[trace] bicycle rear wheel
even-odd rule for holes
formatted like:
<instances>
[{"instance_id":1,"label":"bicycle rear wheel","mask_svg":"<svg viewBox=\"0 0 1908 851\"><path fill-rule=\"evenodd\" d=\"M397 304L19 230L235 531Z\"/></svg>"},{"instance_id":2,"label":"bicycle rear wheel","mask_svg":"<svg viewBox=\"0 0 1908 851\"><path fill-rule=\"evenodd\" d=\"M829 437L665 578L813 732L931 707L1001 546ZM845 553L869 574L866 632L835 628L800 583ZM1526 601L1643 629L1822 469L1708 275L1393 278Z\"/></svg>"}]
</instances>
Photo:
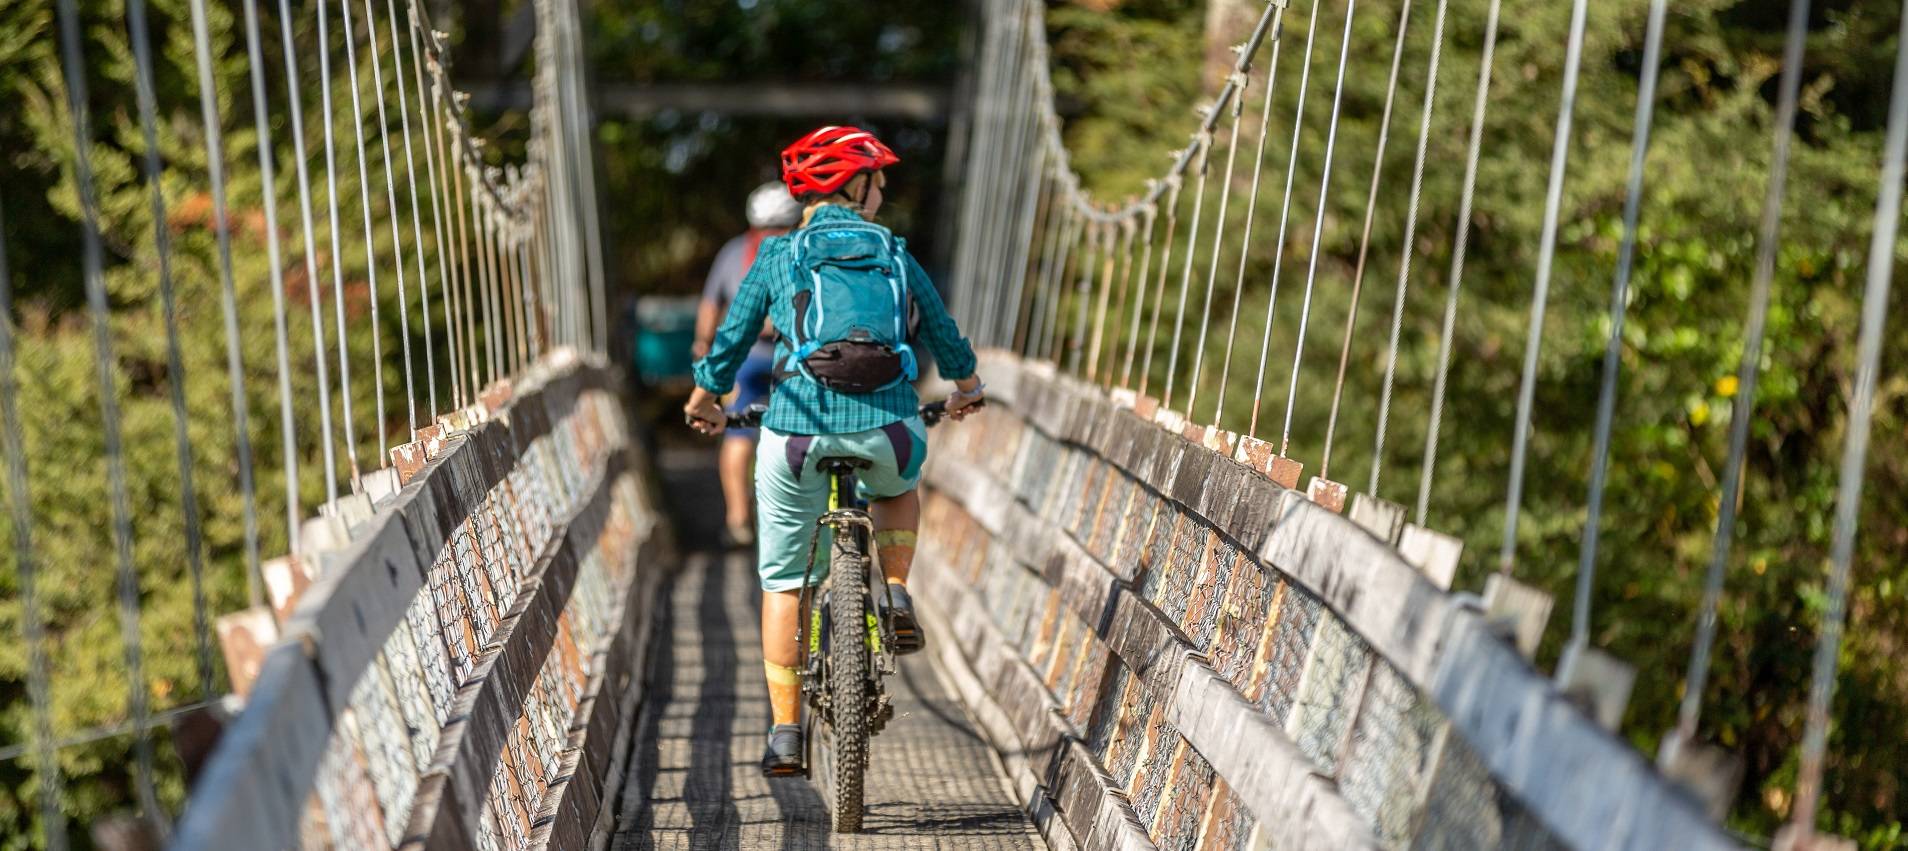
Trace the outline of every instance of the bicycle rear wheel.
<instances>
[{"instance_id":1,"label":"bicycle rear wheel","mask_svg":"<svg viewBox=\"0 0 1908 851\"><path fill-rule=\"evenodd\" d=\"M866 580L869 562L859 531L838 532L831 558L831 592L829 596L828 677L831 721L828 741L826 794L830 797L832 827L836 833L853 833L861 830L864 802L864 776L868 763L870 728L869 710L870 680Z\"/></svg>"}]
</instances>

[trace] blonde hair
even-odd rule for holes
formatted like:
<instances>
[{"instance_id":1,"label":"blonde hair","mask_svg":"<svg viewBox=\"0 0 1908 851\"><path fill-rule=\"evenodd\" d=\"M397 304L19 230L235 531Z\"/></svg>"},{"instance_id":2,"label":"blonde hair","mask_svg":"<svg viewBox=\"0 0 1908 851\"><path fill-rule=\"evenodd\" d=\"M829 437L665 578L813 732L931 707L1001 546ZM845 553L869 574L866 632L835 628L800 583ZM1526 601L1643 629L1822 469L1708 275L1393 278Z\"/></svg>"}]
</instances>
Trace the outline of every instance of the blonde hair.
<instances>
[{"instance_id":1,"label":"blonde hair","mask_svg":"<svg viewBox=\"0 0 1908 851\"><path fill-rule=\"evenodd\" d=\"M834 193L820 196L810 195L804 197L804 207L799 227L806 227L815 212L822 207L831 205L846 207L865 219L871 218L860 202L852 201L851 190L858 186L866 186L865 181L873 181L880 170L859 173Z\"/></svg>"}]
</instances>

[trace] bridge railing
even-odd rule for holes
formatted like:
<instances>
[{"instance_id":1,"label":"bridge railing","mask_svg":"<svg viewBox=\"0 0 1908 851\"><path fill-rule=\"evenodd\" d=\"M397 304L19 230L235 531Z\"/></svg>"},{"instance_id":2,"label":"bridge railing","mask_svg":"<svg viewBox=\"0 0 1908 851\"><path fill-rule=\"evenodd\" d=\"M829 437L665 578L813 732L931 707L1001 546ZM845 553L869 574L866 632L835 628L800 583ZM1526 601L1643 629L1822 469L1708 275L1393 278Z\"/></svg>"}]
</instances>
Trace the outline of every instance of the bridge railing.
<instances>
[{"instance_id":1,"label":"bridge railing","mask_svg":"<svg viewBox=\"0 0 1908 851\"><path fill-rule=\"evenodd\" d=\"M978 341L1105 392L1104 398L1131 412L1105 421L1151 423L1175 439L1158 448L1181 460L1189 450L1180 441L1247 465L1283 493L1302 494L1308 505L1291 506L1282 495L1269 522L1277 529L1350 528L1315 511L1348 512L1352 525L1373 531L1380 545L1371 563L1421 565L1435 587L1449 587L1458 568L1463 544L1433 528L1429 518L1437 477L1462 464L1472 475L1504 467L1502 524L1465 522L1497 539L1481 604L1490 621L1509 623L1515 648L1526 657L1535 655L1554 604L1551 592L1570 589L1570 627L1554 677L1558 687L1608 729L1619 726L1639 672L1598 645L1616 632L1615 617L1597 618L1592 603L1617 596L1612 579L1597 573L1615 547L1598 548L1612 522L1603 516L1608 480L1624 471L1612 464L1612 445L1621 445L1615 414L1626 369L1634 360L1649 363L1655 350L1632 344L1624 331L1639 254L1650 249L1643 204L1645 185L1667 161L1686 162L1687 155L1652 157L1652 129L1657 117L1659 75L1680 61L1664 50L1669 17L1667 0L1650 0L1643 15L1609 14L1594 29L1602 40L1640 37L1639 49L1606 60L1604 68L1585 68L1590 0L1573 0L1566 28L1537 26L1528 17L1517 20L1514 36L1522 50L1545 44L1546 60L1522 65L1545 84L1553 73L1560 83L1548 159L1533 163L1543 176L1542 202L1487 210L1477 202L1481 168L1499 144L1515 154L1520 145L1486 137L1490 110L1509 86L1493 63L1501 33L1511 32L1497 0L1454 12L1453 3L1339 4L1274 0L1264 3L1216 89L1196 106L1185 144L1170 151L1144 190L1123 198L1097 197L1074 166L1056 101L1047 32L1047 5L1029 0L988 0L968 161L974 165L963 189L953 278L959 319ZM1886 544L1866 541L1857 548L1857 529L1881 519L1883 534L1901 529L1898 512L1864 510L1867 452L1877 409L1877 385L1885 345L1890 286L1900 252L1901 181L1908 150L1908 50L1898 50L1875 177L1872 218L1862 212L1838 218L1840 233L1784 239L1784 208L1793 149L1802 83L1833 85L1832 79L1803 67L1812 32L1809 0L1790 2L1775 85L1765 125L1761 91L1742 90L1753 116L1735 126L1770 138L1767 180L1758 217L1732 209L1694 227L1696 244L1751 244L1752 249L1729 249L1726 270L1710 280L1719 289L1740 284L1746 309L1739 353L1727 345L1715 348L1719 358L1735 361L1735 374L1701 380L1702 415L1689 418L1691 434L1715 411L1728 410L1727 455L1712 478L1706 457L1698 480L1713 502L1681 516L1715 517L1714 528L1679 529L1677 540L1707 539L1708 560L1700 581L1670 592L1695 623L1687 665L1678 670L1680 684L1650 683L1653 701L1678 705L1674 724L1663 735L1656 759L1661 771L1696 790L1718 819L1736 800L1744 763L1705 741L1702 711L1719 693L1709 676L1720 640L1730 568L1742 556L1735 554L1746 483L1787 473L1778 461L1750 469L1750 435L1773 406L1757 399L1757 383L1765 367L1772 285L1792 248L1804 255L1855 257L1867 247L1861 298L1840 321L1817 325L1823 334L1846 334L1855 341L1835 355L1845 377L1807 388L1812 408L1804 426L1792 426L1777 440L1802 443L1822 432L1822 422L1846 422L1833 499L1804 500L1801 494L1822 492L1816 471L1784 479L1770 491L1819 508L1826 544L1816 547L1802 524L1779 526L1792 540L1759 540L1770 551L1825 567L1821 574L1799 568L1784 580L1782 593L1823 601L1806 689L1797 684L1781 702L1799 722L1762 736L1759 773L1769 805L1753 807L1758 820L1787 822L1776 842L1789 848L1835 847L1818 829L1840 818L1820 808L1830 750L1831 707L1845 646L1852 568L1861 559L1886 561ZM1589 460L1585 500L1564 505L1550 493L1542 530L1527 521L1526 489L1540 379L1560 384L1557 353L1543 353L1546 329L1560 324L1549 304L1553 280L1576 287L1571 298L1600 298L1601 281L1583 288L1583 270L1608 270L1608 311L1569 317L1578 339L1595 339L1602 358L1596 386L1594 413L1583 411L1588 426L1558 437L1572 452L1548 451L1550 464L1575 469L1578 430ZM1521 338L1521 366L1507 440L1463 459L1439 456L1446 409L1463 403L1501 423L1496 398L1446 399L1462 370L1463 353L1494 357L1506 344L1503 318L1521 315L1525 304L1474 306L1480 295L1464 290L1473 239L1500 239L1508 232L1519 245L1496 245L1496 268L1528 265L1531 279L1527 330ZM1497 716L1463 701L1457 685L1440 679L1450 647L1433 649L1390 634L1397 624L1421 624L1423 618L1464 611L1437 595L1426 597L1403 586L1364 600L1383 599L1392 607L1369 619L1336 596L1337 588L1311 587L1308 593L1343 618L1357 646L1373 648L1411 685L1439 703L1461 731L1488 718L1513 724L1498 731L1504 736L1531 735L1548 728ZM1603 174L1597 201L1566 203L1569 168L1593 134L1575 126L1582 82L1591 72L1604 75L1635 109L1629 132L1627 176L1620 184ZM1360 332L1360 294L1369 272L1386 252L1396 257L1396 279L1387 286L1388 333ZM1464 80L1470 113L1453 117L1439 113L1441 74L1450 49L1476 44L1476 80ZM1410 171L1384 169L1394 146L1393 117L1410 85L1423 85ZM1393 395L1427 401L1422 427L1423 454L1409 459L1386 441L1402 408ZM1273 535L1283 550L1259 553L1302 587L1321 545L1304 534L1290 539ZM1356 98L1373 88L1347 78L1378 63L1353 59L1386 48L1390 59L1381 112L1355 107ZM1597 220L1610 197L1623 198L1617 239L1573 239L1563 225L1573 216L1581 223ZM1386 465L1406 466L1418 464L1415 507L1390 502L1381 486ZM1333 454L1351 431L1371 436L1371 452L1353 462L1369 465L1364 487L1344 481L1344 452ZM1413 315L1412 286L1440 285L1441 314ZM1574 568L1518 564L1540 539L1551 558L1574 549ZM1525 762L1485 760L1494 782L1515 785L1531 770ZM1321 383L1315 337L1322 332L1337 349L1335 377ZM1466 643L1483 633L1464 631L1468 616L1453 614L1449 623L1423 634ZM1543 816L1545 829L1558 832L1577 823L1539 800L1523 798L1522 803ZM1471 393L1507 395L1507 375L1471 375ZM1342 403L1362 391L1370 394L1369 419L1352 428ZM1152 460L1136 458L1130 474L1145 486L1169 495L1173 488L1149 478ZM1358 582L1396 582L1399 571L1360 567ZM1792 791L1782 768L1792 739L1801 741ZM1358 148L1374 152L1368 163L1348 160L1352 133L1370 133ZM1527 678L1527 666L1486 665L1492 677ZM1447 251L1450 265L1440 279L1419 260ZM1461 146L1450 144L1438 121L1469 127ZM1828 286L1808 272L1782 268L1800 286ZM1352 547L1364 560L1366 540L1325 536L1335 546ZM1320 332L1318 318L1329 313L1343 316L1343 327ZM1626 810L1592 809L1576 817L1622 819ZM1867 157L1872 138L1855 133L1852 156ZM1433 340L1405 345L1406 333L1434 327ZM1485 339L1459 339L1462 315ZM1428 187L1456 186L1455 198L1432 199ZM1471 741L1470 745L1487 758L1502 742ZM1421 213L1433 209L1455 215L1433 226ZM1758 676L1790 664L1760 658ZM1612 777L1631 777L1629 763L1610 762ZM1484 641L1476 652L1494 659L1504 648ZM1856 769L1868 756L1844 753L1842 765ZM1334 754L1308 754L1329 774ZM1364 193L1335 190L1355 168L1351 181ZM1893 646L1896 635L1867 636L1877 646ZM1818 418L1823 408L1847 412L1844 420ZM1542 222L1540 227L1503 227L1511 219ZM1081 444L1080 436L1055 431L1052 439ZM1570 387L1583 386L1589 378L1569 373ZM1483 32L1456 34L1459 20ZM1350 581L1345 574L1329 573L1309 578ZM1316 456L1301 459L1298 447L1318 447ZM1608 138L1612 122L1604 120L1596 135ZM1545 695L1532 681L1522 696ZM1467 496L1467 515L1484 508ZM1666 534L1632 538L1668 543ZM1662 599L1646 616L1661 619ZM1456 666L1467 678L1484 669ZM1664 444L1706 455L1680 441ZM1797 371L1818 376L1819 362ZM1453 180L1427 181L1441 169ZM1749 50L1759 64L1769 64L1760 50ZM1653 484L1644 477L1632 476L1628 484ZM1397 214L1394 223L1381 223L1380 215ZM1208 523L1223 528L1225 518L1210 517ZM1669 561L1648 564L1669 573ZM1301 482L1308 463L1316 474ZM1354 653L1351 670L1364 670ZM1034 465L1046 471L1054 458ZM1908 13L1898 23L1908 33ZM1360 371L1371 379L1359 388ZM1736 171L1716 179L1739 179Z\"/></svg>"},{"instance_id":2,"label":"bridge railing","mask_svg":"<svg viewBox=\"0 0 1908 851\"><path fill-rule=\"evenodd\" d=\"M1668 780L1518 653L1514 634L1488 617L1477 597L1449 592L1425 572L1431 560L1397 550L1395 531L1362 527L1275 483L1246 458L1208 448L1118 405L1101 390L1000 351L985 358L982 373L999 405L932 438L918 579L941 614L939 652L963 676L964 692L1058 848L1734 848L1693 794Z\"/></svg>"},{"instance_id":3,"label":"bridge railing","mask_svg":"<svg viewBox=\"0 0 1908 851\"><path fill-rule=\"evenodd\" d=\"M271 645L242 687L246 708L226 731L179 827L175 847L485 848L580 847L597 823L617 735L630 721L631 644L660 570L651 557L655 515L634 458L616 384L600 363L559 356L522 375L513 397L457 432L426 442L419 466L401 465L400 489L377 500L372 513L349 522L348 539L309 554L279 608L282 627L265 618L245 642Z\"/></svg>"}]
</instances>

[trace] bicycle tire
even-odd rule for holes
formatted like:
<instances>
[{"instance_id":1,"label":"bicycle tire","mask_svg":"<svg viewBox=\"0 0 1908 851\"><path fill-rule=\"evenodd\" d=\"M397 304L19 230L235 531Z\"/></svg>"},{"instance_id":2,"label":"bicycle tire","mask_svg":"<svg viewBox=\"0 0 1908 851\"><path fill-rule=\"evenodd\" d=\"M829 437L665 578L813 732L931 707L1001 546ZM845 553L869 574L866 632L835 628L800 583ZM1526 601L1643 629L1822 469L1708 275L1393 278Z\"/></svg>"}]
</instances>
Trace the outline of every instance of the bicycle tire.
<instances>
[{"instance_id":1,"label":"bicycle tire","mask_svg":"<svg viewBox=\"0 0 1908 851\"><path fill-rule=\"evenodd\" d=\"M870 688L866 580L869 561L858 532L838 532L831 556L831 584L828 658L831 717L827 774L832 826L835 833L855 833L861 829L864 809L864 778L869 756L870 722L868 709Z\"/></svg>"}]
</instances>

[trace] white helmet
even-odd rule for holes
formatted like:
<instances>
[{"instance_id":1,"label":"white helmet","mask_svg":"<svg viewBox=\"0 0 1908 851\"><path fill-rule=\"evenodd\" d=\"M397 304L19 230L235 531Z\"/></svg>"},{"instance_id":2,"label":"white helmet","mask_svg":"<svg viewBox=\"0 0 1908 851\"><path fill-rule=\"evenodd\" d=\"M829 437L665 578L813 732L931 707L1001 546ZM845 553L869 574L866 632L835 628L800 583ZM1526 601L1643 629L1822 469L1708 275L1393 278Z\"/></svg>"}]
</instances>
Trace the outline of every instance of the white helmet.
<instances>
[{"instance_id":1,"label":"white helmet","mask_svg":"<svg viewBox=\"0 0 1908 851\"><path fill-rule=\"evenodd\" d=\"M760 186L751 193L747 202L747 218L752 228L791 228L799 224L804 211L804 207L793 198L783 183L779 181L771 181Z\"/></svg>"}]
</instances>

